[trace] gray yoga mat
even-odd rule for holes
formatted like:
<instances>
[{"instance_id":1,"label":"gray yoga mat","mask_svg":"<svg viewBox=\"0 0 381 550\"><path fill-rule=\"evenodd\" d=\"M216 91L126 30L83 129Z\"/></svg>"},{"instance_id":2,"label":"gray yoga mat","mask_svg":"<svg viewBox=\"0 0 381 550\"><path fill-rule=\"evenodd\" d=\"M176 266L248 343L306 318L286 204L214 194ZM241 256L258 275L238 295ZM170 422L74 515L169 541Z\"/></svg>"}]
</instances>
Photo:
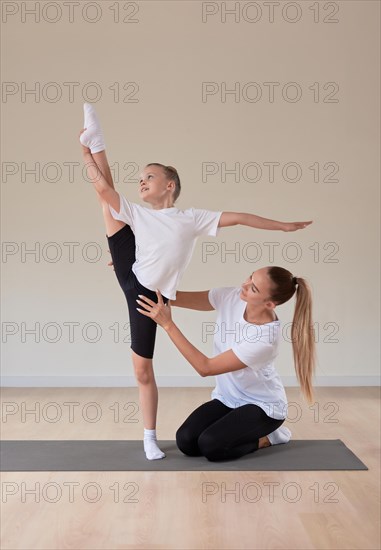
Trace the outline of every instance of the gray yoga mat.
<instances>
[{"instance_id":1,"label":"gray yoga mat","mask_svg":"<svg viewBox=\"0 0 381 550\"><path fill-rule=\"evenodd\" d=\"M177 447L175 441L159 441L160 448L167 454L165 459L150 461L145 458L142 440L116 440L66 440L54 441L42 440L18 441L9 440L0 442L0 470L12 472L21 471L296 471L327 470L369 470L341 440L297 440L284 444L264 448L235 460L219 462L210 462L204 457L187 457Z\"/></svg>"}]
</instances>

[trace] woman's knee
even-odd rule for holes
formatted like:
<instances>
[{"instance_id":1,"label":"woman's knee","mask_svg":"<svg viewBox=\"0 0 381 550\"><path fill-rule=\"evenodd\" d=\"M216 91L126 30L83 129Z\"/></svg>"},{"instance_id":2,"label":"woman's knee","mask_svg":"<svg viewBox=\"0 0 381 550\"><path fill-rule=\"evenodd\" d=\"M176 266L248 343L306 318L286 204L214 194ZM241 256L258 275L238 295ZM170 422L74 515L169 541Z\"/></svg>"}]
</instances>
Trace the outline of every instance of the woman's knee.
<instances>
[{"instance_id":1,"label":"woman's knee","mask_svg":"<svg viewBox=\"0 0 381 550\"><path fill-rule=\"evenodd\" d=\"M213 461L221 460L223 457L223 450L220 443L212 435L205 431L200 436L198 439L198 446L202 455L206 457L208 460Z\"/></svg>"},{"instance_id":2,"label":"woman's knee","mask_svg":"<svg viewBox=\"0 0 381 550\"><path fill-rule=\"evenodd\" d=\"M180 451L189 456L195 456L200 454L197 443L197 438L191 431L187 426L182 425L176 432L176 444Z\"/></svg>"}]
</instances>

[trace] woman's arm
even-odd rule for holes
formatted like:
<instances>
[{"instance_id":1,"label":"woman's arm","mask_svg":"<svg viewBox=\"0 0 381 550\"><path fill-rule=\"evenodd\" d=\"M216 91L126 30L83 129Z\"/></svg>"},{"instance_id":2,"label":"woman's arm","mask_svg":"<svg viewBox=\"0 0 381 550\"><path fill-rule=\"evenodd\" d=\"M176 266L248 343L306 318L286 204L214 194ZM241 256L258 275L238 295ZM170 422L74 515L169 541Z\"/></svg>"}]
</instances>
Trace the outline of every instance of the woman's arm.
<instances>
[{"instance_id":1,"label":"woman's arm","mask_svg":"<svg viewBox=\"0 0 381 550\"><path fill-rule=\"evenodd\" d=\"M260 229L269 230L292 231L303 229L312 223L312 221L300 222L281 222L261 217L253 214L229 212L223 212L220 218L218 227L225 227L237 225L242 225Z\"/></svg>"},{"instance_id":2,"label":"woman's arm","mask_svg":"<svg viewBox=\"0 0 381 550\"><path fill-rule=\"evenodd\" d=\"M210 291L206 291L201 291L189 292L177 291L176 296L176 300L170 300L170 305L190 309L202 311L209 311L214 310L213 306L210 304L208 296Z\"/></svg>"},{"instance_id":3,"label":"woman's arm","mask_svg":"<svg viewBox=\"0 0 381 550\"><path fill-rule=\"evenodd\" d=\"M140 313L151 318L158 324L163 327L177 348L184 357L202 377L211 376L246 368L246 365L239 360L232 350L227 351L213 358L208 358L187 340L175 323L172 321L170 306L164 304L161 294L157 290L158 300L158 304L143 296L139 296L140 300L136 300L143 309L137 308Z\"/></svg>"}]
</instances>

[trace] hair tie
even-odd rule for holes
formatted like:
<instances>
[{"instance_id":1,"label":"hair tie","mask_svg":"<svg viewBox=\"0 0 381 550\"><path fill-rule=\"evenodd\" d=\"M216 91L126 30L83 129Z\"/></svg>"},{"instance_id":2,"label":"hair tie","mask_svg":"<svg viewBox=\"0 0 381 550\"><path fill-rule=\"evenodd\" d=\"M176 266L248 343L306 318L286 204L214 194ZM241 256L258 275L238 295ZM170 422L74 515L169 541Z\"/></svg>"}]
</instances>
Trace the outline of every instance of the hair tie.
<instances>
[{"instance_id":1,"label":"hair tie","mask_svg":"<svg viewBox=\"0 0 381 550\"><path fill-rule=\"evenodd\" d=\"M297 285L298 284L297 277L293 277L292 281L294 285Z\"/></svg>"}]
</instances>

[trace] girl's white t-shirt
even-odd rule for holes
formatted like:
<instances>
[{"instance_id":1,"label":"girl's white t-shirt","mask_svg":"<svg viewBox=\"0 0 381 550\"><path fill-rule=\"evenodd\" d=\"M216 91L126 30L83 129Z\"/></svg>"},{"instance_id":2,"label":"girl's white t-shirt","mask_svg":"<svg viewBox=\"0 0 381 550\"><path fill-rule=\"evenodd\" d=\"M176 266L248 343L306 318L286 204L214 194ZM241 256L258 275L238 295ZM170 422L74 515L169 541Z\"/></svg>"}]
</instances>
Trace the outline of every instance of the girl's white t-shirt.
<instances>
[{"instance_id":1,"label":"girl's white t-shirt","mask_svg":"<svg viewBox=\"0 0 381 550\"><path fill-rule=\"evenodd\" d=\"M278 419L284 419L287 415L287 400L283 384L278 373L275 368L274 361L277 355L280 341L280 324L279 320L261 325L249 323L243 318L247 303L239 298L241 288L230 287L210 289L208 297L211 304L218 312L216 324L213 328L214 338L214 354L218 355L231 349L240 361L248 367L235 371L216 375L216 386L211 395L212 399L218 399L229 407L234 408L247 404L255 404L262 408L268 416Z\"/></svg>"},{"instance_id":2,"label":"girl's white t-shirt","mask_svg":"<svg viewBox=\"0 0 381 550\"><path fill-rule=\"evenodd\" d=\"M130 226L135 236L136 244L136 259L132 269L140 283L147 288L154 291L158 289L166 297L174 300L182 276L191 259L197 237L201 235L216 236L218 232L218 225L222 212L216 212L191 208L182 211L175 207L158 210L147 208L129 201L123 196L119 194L120 200L120 210L118 214L109 204L109 209L114 219L122 221Z\"/></svg>"}]
</instances>

